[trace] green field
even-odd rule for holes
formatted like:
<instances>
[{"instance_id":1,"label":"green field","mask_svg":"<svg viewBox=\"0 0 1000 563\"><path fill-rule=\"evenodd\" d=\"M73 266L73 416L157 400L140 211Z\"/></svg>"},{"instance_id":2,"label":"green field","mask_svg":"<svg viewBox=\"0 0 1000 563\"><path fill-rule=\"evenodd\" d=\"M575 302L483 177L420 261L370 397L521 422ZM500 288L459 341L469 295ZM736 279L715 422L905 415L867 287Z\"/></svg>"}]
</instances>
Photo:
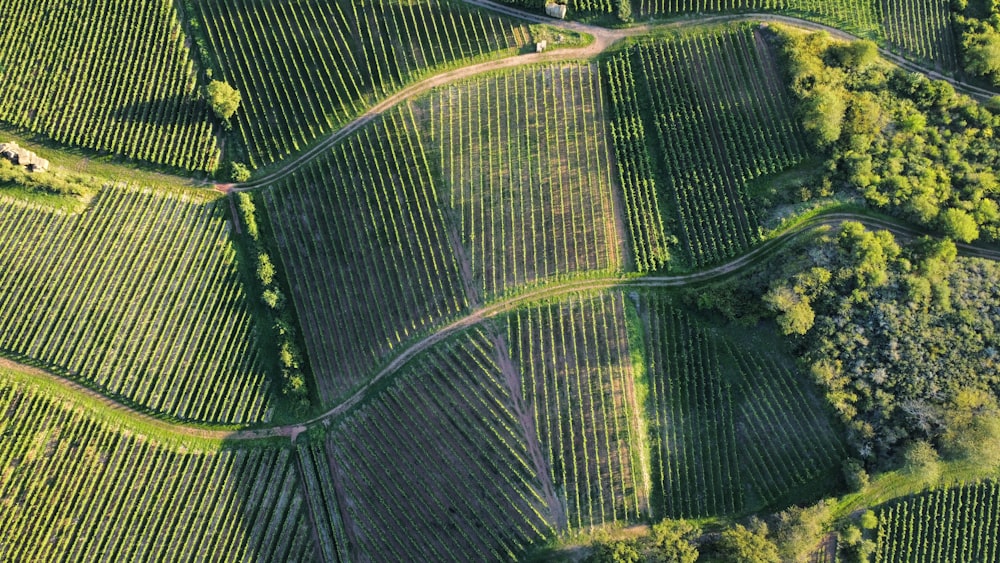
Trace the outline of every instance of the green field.
<instances>
[{"instance_id":1,"label":"green field","mask_svg":"<svg viewBox=\"0 0 1000 563\"><path fill-rule=\"evenodd\" d=\"M437 0L410 3L393 0L376 0L370 3L299 1L258 2L246 0L213 0L186 3L186 11L197 26L194 36L204 42L203 62L217 79L225 80L244 93L245 107L235 117L234 132L241 149L227 148L235 157L256 166L270 165L298 152L361 113L375 101L435 71L461 63L512 53L531 41L528 28L512 20L477 10L450 0Z\"/></svg>"},{"instance_id":2,"label":"green field","mask_svg":"<svg viewBox=\"0 0 1000 563\"><path fill-rule=\"evenodd\" d=\"M0 242L0 283L5 289L0 295L0 348L7 354L36 363L147 410L185 420L232 424L257 423L271 418L271 386L260 368L243 288L237 276L229 240L229 226L218 203L200 194L160 194L147 190L115 186L103 189L82 214L67 214L6 198L0 199L0 223L5 227Z\"/></svg>"},{"instance_id":3,"label":"green field","mask_svg":"<svg viewBox=\"0 0 1000 563\"><path fill-rule=\"evenodd\" d=\"M202 451L167 445L109 423L95 423L76 406L25 385L12 383L0 377L0 435L0 530L0 558L7 560L49 560L61 558L85 561L131 560L250 559L304 561L314 560L300 480L289 448Z\"/></svg>"},{"instance_id":4,"label":"green field","mask_svg":"<svg viewBox=\"0 0 1000 563\"><path fill-rule=\"evenodd\" d=\"M759 238L759 228L746 194L746 183L756 178L781 171L801 161L807 153L803 135L790 110L790 97L781 83L775 53L760 29L744 25L718 32L686 34L676 39L641 42L609 60L606 67L613 115L612 128L636 266L640 271L660 269L669 263L668 237L678 238L692 267L716 263L746 252ZM651 106L652 112L643 112L638 108Z\"/></svg>"},{"instance_id":5,"label":"green field","mask_svg":"<svg viewBox=\"0 0 1000 563\"><path fill-rule=\"evenodd\" d=\"M58 142L191 171L214 171L219 164L215 122L207 105L199 100L196 75L188 45L172 3L166 0L118 1L47 0L37 1L16 0L3 4L4 22L0 31L0 121L44 135ZM124 31L141 29L141 34Z\"/></svg>"},{"instance_id":6,"label":"green field","mask_svg":"<svg viewBox=\"0 0 1000 563\"><path fill-rule=\"evenodd\" d=\"M998 501L998 484L992 480L978 484L935 490L890 503L878 510L877 549L874 558L875 563L905 561L994 561L999 556L998 531L1000 524L1000 505Z\"/></svg>"},{"instance_id":7,"label":"green field","mask_svg":"<svg viewBox=\"0 0 1000 563\"><path fill-rule=\"evenodd\" d=\"M592 271L615 271L622 266L617 238L601 86L597 65L566 64L506 72L443 88L416 104L425 117L424 129L429 131L428 153L439 156L430 164L441 176L440 196L447 207L446 215L462 242L477 295L488 297L548 279Z\"/></svg>"},{"instance_id":8,"label":"green field","mask_svg":"<svg viewBox=\"0 0 1000 563\"><path fill-rule=\"evenodd\" d=\"M0 561L292 561L331 563L413 561L817 561L998 561L1000 438L1000 299L998 291L1000 100L958 68L1000 42L984 1L968 6L979 34L963 42L958 2L933 0L571 0L567 22L539 16L544 2L456 0L63 0L0 4L0 441ZM50 167L29 165L11 140L49 160ZM213 95L216 79L239 91L239 103ZM839 30L877 42L849 42Z\"/></svg>"},{"instance_id":9,"label":"green field","mask_svg":"<svg viewBox=\"0 0 1000 563\"><path fill-rule=\"evenodd\" d=\"M402 343L464 309L467 303L439 199L439 192L420 141L412 113L405 109L395 111L261 195L275 232L282 263L290 274L292 297L300 314L308 353L322 402L334 401L365 379Z\"/></svg>"},{"instance_id":10,"label":"green field","mask_svg":"<svg viewBox=\"0 0 1000 563\"><path fill-rule=\"evenodd\" d=\"M670 302L669 297L651 295L640 307L646 334L650 405L653 482L652 500L656 514L674 517L700 517L756 510L782 500L789 492L809 485L830 490L845 453L845 446L830 411L822 404L818 393L788 366L788 358L774 352L738 344L714 331L704 327ZM816 480L828 480L824 486Z\"/></svg>"}]
</instances>

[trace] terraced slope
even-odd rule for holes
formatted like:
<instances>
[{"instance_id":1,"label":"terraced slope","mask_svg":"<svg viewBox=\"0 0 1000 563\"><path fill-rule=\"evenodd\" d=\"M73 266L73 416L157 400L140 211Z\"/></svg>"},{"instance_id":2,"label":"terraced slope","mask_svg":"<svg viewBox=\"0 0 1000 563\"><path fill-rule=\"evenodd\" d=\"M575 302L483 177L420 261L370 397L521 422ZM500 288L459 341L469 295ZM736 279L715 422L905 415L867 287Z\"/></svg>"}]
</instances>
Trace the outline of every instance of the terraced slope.
<instances>
[{"instance_id":1,"label":"terraced slope","mask_svg":"<svg viewBox=\"0 0 1000 563\"><path fill-rule=\"evenodd\" d=\"M62 402L34 388L12 383L0 372L0 498L0 558L13 561L30 560L120 561L127 560L268 560L315 561L300 482L289 449L229 449L209 452L189 451L119 429L116 424L93 422L85 410Z\"/></svg>"},{"instance_id":2,"label":"terraced slope","mask_svg":"<svg viewBox=\"0 0 1000 563\"><path fill-rule=\"evenodd\" d=\"M3 3L3 23L0 27L0 121L46 135L59 142L193 171L212 171L218 166L219 160L212 115L206 103L200 102L192 60L173 3L169 0L11 0Z\"/></svg>"},{"instance_id":3,"label":"terraced slope","mask_svg":"<svg viewBox=\"0 0 1000 563\"><path fill-rule=\"evenodd\" d=\"M221 207L203 196L159 194L134 188L106 187L82 214L68 215L8 198L0 198L0 288L0 352L42 365L90 385L104 393L157 413L185 420L225 423L252 423L270 419L270 384L258 366L251 319L229 245L229 226L221 215Z\"/></svg>"},{"instance_id":4,"label":"terraced slope","mask_svg":"<svg viewBox=\"0 0 1000 563\"><path fill-rule=\"evenodd\" d=\"M299 151L313 141L343 125L377 99L443 67L515 52L531 40L526 25L449 0L432 0L414 3L395 0L353 1L281 0L266 2L250 0L209 0L186 3L186 10L197 25L196 37L205 45L199 52L217 80L224 79L243 93L243 106L233 119L241 149L226 148L238 159L246 158L252 166L268 165Z\"/></svg>"}]
</instances>

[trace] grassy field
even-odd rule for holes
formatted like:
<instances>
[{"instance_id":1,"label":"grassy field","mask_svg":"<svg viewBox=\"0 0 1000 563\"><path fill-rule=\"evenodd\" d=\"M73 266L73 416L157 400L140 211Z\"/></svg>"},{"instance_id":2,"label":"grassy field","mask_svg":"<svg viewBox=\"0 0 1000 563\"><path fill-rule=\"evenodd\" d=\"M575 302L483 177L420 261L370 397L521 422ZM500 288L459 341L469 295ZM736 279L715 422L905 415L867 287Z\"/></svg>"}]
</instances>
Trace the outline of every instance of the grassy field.
<instances>
[{"instance_id":1,"label":"grassy field","mask_svg":"<svg viewBox=\"0 0 1000 563\"><path fill-rule=\"evenodd\" d=\"M229 424L255 423L270 419L270 385L258 366L251 321L229 247L229 227L217 203L196 192L158 193L136 188L108 187L101 191L82 214L67 214L9 198L0 198L0 223L5 226L0 245L0 351L6 355L36 363L153 412L184 420Z\"/></svg>"},{"instance_id":2,"label":"grassy field","mask_svg":"<svg viewBox=\"0 0 1000 563\"><path fill-rule=\"evenodd\" d=\"M210 0L186 3L186 11L196 26L193 37L204 46L198 52L216 79L225 80L243 93L244 105L234 117L235 138L243 148L227 147L227 153L254 166L269 165L301 150L311 142L341 126L377 100L407 84L443 68L503 54L512 54L531 41L528 26L449 0L433 0L412 3L395 0L376 0L362 4L341 0L335 2L297 1L254 2L246 0Z\"/></svg>"},{"instance_id":3,"label":"grassy field","mask_svg":"<svg viewBox=\"0 0 1000 563\"><path fill-rule=\"evenodd\" d=\"M214 124L208 105L198 99L197 83L188 48L173 3L167 0L149 0L138 2L63 0L14 0L3 4L4 20L0 32L0 121L47 136L59 142L189 171L212 171L220 164Z\"/></svg>"},{"instance_id":4,"label":"grassy field","mask_svg":"<svg viewBox=\"0 0 1000 563\"><path fill-rule=\"evenodd\" d=\"M201 451L166 445L113 424L93 422L80 409L31 386L11 382L0 373L0 436L0 530L0 558L7 560L52 560L62 558L82 561L145 560L236 559L314 561L302 489L291 450L284 448Z\"/></svg>"},{"instance_id":5,"label":"grassy field","mask_svg":"<svg viewBox=\"0 0 1000 563\"><path fill-rule=\"evenodd\" d=\"M406 109L394 111L262 194L299 315L309 357L322 402L330 403L367 379L402 343L464 309L467 302L440 203L439 188L435 183L411 113Z\"/></svg>"},{"instance_id":6,"label":"grassy field","mask_svg":"<svg viewBox=\"0 0 1000 563\"><path fill-rule=\"evenodd\" d=\"M716 263L746 252L759 238L759 227L747 200L746 184L755 178L780 171L802 160L807 152L803 136L791 111L792 105L776 63L776 54L760 31L747 24L722 30L684 34L678 38L640 41L605 62L612 109L612 128L635 260L639 271L660 269L670 262L669 239L676 237L684 250L682 258L693 267Z\"/></svg>"},{"instance_id":7,"label":"grassy field","mask_svg":"<svg viewBox=\"0 0 1000 563\"><path fill-rule=\"evenodd\" d=\"M490 297L531 283L585 271L612 271L622 267L612 200L611 174L598 66L587 64L564 64L513 70L441 88L416 104L429 139L427 148L442 179L440 193L449 210L445 213L460 237L478 295Z\"/></svg>"}]
</instances>

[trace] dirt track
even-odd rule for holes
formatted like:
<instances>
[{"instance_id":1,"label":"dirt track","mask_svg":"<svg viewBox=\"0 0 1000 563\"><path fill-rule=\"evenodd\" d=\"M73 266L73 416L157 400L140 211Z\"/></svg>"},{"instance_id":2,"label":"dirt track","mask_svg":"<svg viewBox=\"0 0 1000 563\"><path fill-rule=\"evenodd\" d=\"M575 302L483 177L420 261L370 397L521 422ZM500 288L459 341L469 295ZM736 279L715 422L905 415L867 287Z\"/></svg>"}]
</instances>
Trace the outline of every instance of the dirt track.
<instances>
[{"instance_id":1,"label":"dirt track","mask_svg":"<svg viewBox=\"0 0 1000 563\"><path fill-rule=\"evenodd\" d=\"M886 229L900 237L910 238L924 234L912 228L890 221L848 213L828 213L813 218L760 245L750 252L731 261L709 269L689 274L669 276L655 275L637 277L609 276L551 283L492 303L446 325L410 345L387 364L345 401L314 418L295 424L237 431L202 428L164 420L117 402L88 387L43 370L0 357L0 365L65 388L67 398L82 395L104 404L118 414L180 438L188 437L215 440L249 440L267 438L291 438L312 426L328 424L360 403L385 379L393 375L418 354L451 337L486 320L500 316L525 305L574 293L603 290L618 287L679 287L720 280L751 267L804 234L825 226L836 226L846 221L858 221L873 229ZM961 255L1000 260L1000 251L979 246L959 244L959 251Z\"/></svg>"}]
</instances>

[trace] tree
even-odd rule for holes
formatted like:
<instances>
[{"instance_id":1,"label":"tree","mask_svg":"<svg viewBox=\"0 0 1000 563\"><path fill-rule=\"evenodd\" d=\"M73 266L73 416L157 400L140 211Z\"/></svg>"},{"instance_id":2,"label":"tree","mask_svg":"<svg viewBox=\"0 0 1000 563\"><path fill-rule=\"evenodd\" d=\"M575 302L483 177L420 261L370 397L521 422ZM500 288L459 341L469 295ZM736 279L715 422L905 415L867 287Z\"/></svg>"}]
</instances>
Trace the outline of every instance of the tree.
<instances>
[{"instance_id":1,"label":"tree","mask_svg":"<svg viewBox=\"0 0 1000 563\"><path fill-rule=\"evenodd\" d=\"M275 273L275 269L267 253L261 253L258 258L258 266L257 270L258 278L265 287L270 285L272 283Z\"/></svg>"},{"instance_id":2,"label":"tree","mask_svg":"<svg viewBox=\"0 0 1000 563\"><path fill-rule=\"evenodd\" d=\"M816 86L810 94L803 101L802 107L803 115L803 125L807 133L811 134L819 147L824 147L833 143L839 139L841 132L846 110L845 93L822 83Z\"/></svg>"},{"instance_id":3,"label":"tree","mask_svg":"<svg viewBox=\"0 0 1000 563\"><path fill-rule=\"evenodd\" d=\"M972 74L992 77L994 83L1000 84L1000 32L986 25L986 28L978 32L974 31L966 34L963 40L965 64L965 69Z\"/></svg>"},{"instance_id":4,"label":"tree","mask_svg":"<svg viewBox=\"0 0 1000 563\"><path fill-rule=\"evenodd\" d=\"M793 334L804 335L812 328L815 320L815 314L807 297L795 291L786 285L779 285L768 292L764 297L764 301L772 311L779 313L777 321L784 334L789 335Z\"/></svg>"},{"instance_id":5,"label":"tree","mask_svg":"<svg viewBox=\"0 0 1000 563\"><path fill-rule=\"evenodd\" d=\"M702 534L700 527L685 520L674 520L666 519L652 527L653 548L654 553L650 560L665 563L695 563L699 556L699 552L693 541Z\"/></svg>"},{"instance_id":6,"label":"tree","mask_svg":"<svg viewBox=\"0 0 1000 563\"><path fill-rule=\"evenodd\" d=\"M220 118L227 121L237 110L242 100L241 93L227 83L220 81L214 80L206 87L206 96L211 107L215 114Z\"/></svg>"},{"instance_id":7,"label":"tree","mask_svg":"<svg viewBox=\"0 0 1000 563\"><path fill-rule=\"evenodd\" d=\"M967 243L976 240L979 236L979 228L974 218L964 210L955 208L950 208L941 213L941 218L942 228L948 236L956 240Z\"/></svg>"},{"instance_id":8,"label":"tree","mask_svg":"<svg viewBox=\"0 0 1000 563\"><path fill-rule=\"evenodd\" d=\"M776 545L767 538L767 527L761 523L752 531L741 525L737 524L736 526L727 530L722 533L718 544L721 560L736 563L780 563L780 557Z\"/></svg>"},{"instance_id":9,"label":"tree","mask_svg":"<svg viewBox=\"0 0 1000 563\"><path fill-rule=\"evenodd\" d=\"M879 520L875 512L871 510L866 510L860 518L860 525L863 529L868 530L873 530L877 528Z\"/></svg>"},{"instance_id":10,"label":"tree","mask_svg":"<svg viewBox=\"0 0 1000 563\"><path fill-rule=\"evenodd\" d=\"M861 462L855 459L848 459L843 463L842 470L848 489L852 492L859 492L868 486L870 479Z\"/></svg>"},{"instance_id":11,"label":"tree","mask_svg":"<svg viewBox=\"0 0 1000 563\"><path fill-rule=\"evenodd\" d=\"M631 0L619 0L618 8L617 12L617 16L620 21L627 23L632 21L632 11Z\"/></svg>"},{"instance_id":12,"label":"tree","mask_svg":"<svg viewBox=\"0 0 1000 563\"><path fill-rule=\"evenodd\" d=\"M930 443L922 440L911 443L904 453L904 459L903 472L913 478L925 483L933 483L937 481L940 475L940 460L937 452Z\"/></svg>"},{"instance_id":13,"label":"tree","mask_svg":"<svg viewBox=\"0 0 1000 563\"><path fill-rule=\"evenodd\" d=\"M594 546L594 550L587 560L591 563L638 563L642 560L638 549L634 543L625 541L614 541L609 543L598 543Z\"/></svg>"},{"instance_id":14,"label":"tree","mask_svg":"<svg viewBox=\"0 0 1000 563\"><path fill-rule=\"evenodd\" d=\"M251 172L245 164L237 162L232 162L231 167L231 178L234 182L241 183L248 181L251 176Z\"/></svg>"}]
</instances>

